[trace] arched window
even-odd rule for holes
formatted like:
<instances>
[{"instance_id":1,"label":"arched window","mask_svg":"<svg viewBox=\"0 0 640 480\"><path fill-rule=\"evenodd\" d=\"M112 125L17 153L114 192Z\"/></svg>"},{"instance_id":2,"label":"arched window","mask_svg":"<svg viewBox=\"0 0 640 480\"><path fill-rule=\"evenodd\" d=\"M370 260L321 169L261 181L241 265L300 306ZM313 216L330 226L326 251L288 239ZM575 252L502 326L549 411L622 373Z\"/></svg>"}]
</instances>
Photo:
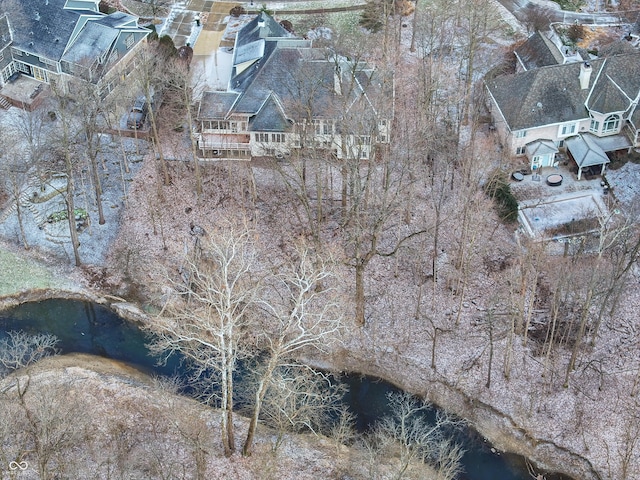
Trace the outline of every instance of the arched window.
<instances>
[{"instance_id":1,"label":"arched window","mask_svg":"<svg viewBox=\"0 0 640 480\"><path fill-rule=\"evenodd\" d=\"M611 115L606 118L603 124L603 133L609 133L614 131L618 131L619 127L620 119L619 115Z\"/></svg>"}]
</instances>

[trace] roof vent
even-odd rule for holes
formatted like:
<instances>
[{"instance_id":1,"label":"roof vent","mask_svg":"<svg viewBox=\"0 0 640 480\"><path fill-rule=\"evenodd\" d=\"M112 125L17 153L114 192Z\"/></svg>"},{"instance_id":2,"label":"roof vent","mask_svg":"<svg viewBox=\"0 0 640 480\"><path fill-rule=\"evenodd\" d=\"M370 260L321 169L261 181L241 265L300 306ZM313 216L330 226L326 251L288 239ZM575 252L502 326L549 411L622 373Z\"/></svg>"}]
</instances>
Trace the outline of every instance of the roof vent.
<instances>
[{"instance_id":1,"label":"roof vent","mask_svg":"<svg viewBox=\"0 0 640 480\"><path fill-rule=\"evenodd\" d=\"M542 109L543 105L541 102L537 102L537 107L538 109Z\"/></svg>"},{"instance_id":2,"label":"roof vent","mask_svg":"<svg viewBox=\"0 0 640 480\"><path fill-rule=\"evenodd\" d=\"M40 21L40 16L39 12L35 12L35 19L36 21Z\"/></svg>"}]
</instances>

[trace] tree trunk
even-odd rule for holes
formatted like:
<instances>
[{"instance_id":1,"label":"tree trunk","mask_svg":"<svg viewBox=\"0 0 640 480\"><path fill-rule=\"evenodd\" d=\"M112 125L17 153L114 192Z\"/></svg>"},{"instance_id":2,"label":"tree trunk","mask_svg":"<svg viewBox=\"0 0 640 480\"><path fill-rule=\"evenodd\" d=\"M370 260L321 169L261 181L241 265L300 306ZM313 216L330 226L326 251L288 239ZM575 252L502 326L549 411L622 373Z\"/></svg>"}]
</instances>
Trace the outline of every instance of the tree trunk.
<instances>
[{"instance_id":1,"label":"tree trunk","mask_svg":"<svg viewBox=\"0 0 640 480\"><path fill-rule=\"evenodd\" d=\"M99 224L102 225L106 222L104 217L102 201L101 197L102 193L101 183L98 172L97 166L97 162L95 156L90 156L89 163L92 180L94 185L94 189L98 211L99 217Z\"/></svg>"},{"instance_id":2,"label":"tree trunk","mask_svg":"<svg viewBox=\"0 0 640 480\"><path fill-rule=\"evenodd\" d=\"M16 200L16 212L18 220L20 232L22 237L25 250L29 250L30 248L29 244L28 244L25 232L23 223L22 210L20 202L20 193L21 192L17 191L15 196Z\"/></svg>"},{"instance_id":3,"label":"tree trunk","mask_svg":"<svg viewBox=\"0 0 640 480\"><path fill-rule=\"evenodd\" d=\"M259 382L254 398L255 403L250 421L249 426L242 453L245 456L249 456L252 454L254 438L258 423L262 404L268 388L270 379L276 366L277 356L273 352L272 354L269 363Z\"/></svg>"},{"instance_id":4,"label":"tree trunk","mask_svg":"<svg viewBox=\"0 0 640 480\"><path fill-rule=\"evenodd\" d=\"M365 326L365 300L364 281L364 277L365 265L361 261L357 261L355 269L356 297L355 299L356 303L356 325L361 326Z\"/></svg>"},{"instance_id":5,"label":"tree trunk","mask_svg":"<svg viewBox=\"0 0 640 480\"><path fill-rule=\"evenodd\" d=\"M65 160L67 179L67 188L65 197L67 210L69 228L76 268L82 264L79 254L79 243L75 218L74 192L73 169L70 153L67 146L67 151L65 154Z\"/></svg>"},{"instance_id":6,"label":"tree trunk","mask_svg":"<svg viewBox=\"0 0 640 480\"><path fill-rule=\"evenodd\" d=\"M187 119L191 144L193 161L194 163L194 170L196 181L196 195L199 199L202 193L202 179L199 160L197 153L197 148L196 141L193 134L192 121L191 104L189 96L189 89L187 84L183 86L185 106L187 111Z\"/></svg>"}]
</instances>

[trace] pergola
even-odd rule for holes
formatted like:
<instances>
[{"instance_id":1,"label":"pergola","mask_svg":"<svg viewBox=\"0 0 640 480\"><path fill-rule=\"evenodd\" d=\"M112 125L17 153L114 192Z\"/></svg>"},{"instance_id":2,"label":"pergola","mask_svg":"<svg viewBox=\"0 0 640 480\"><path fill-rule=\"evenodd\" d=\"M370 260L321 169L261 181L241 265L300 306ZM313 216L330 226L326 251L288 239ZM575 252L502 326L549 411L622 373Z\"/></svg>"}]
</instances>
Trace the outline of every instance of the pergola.
<instances>
[{"instance_id":1,"label":"pergola","mask_svg":"<svg viewBox=\"0 0 640 480\"><path fill-rule=\"evenodd\" d=\"M631 144L627 137L623 135L615 135L604 137L599 137L589 134L582 134L565 139L565 144L571 156L578 166L578 172L577 177L580 181L583 170L596 166L600 166L600 174L604 173L606 166L610 161L606 153L609 152L629 148Z\"/></svg>"}]
</instances>

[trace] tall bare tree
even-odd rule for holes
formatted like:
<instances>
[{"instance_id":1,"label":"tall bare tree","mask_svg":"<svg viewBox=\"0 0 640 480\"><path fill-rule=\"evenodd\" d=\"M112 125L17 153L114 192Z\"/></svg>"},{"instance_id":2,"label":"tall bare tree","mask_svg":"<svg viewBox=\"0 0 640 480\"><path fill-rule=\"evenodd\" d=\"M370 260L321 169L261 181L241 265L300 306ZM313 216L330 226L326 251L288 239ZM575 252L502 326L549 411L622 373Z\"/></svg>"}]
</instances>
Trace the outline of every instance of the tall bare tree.
<instances>
[{"instance_id":1,"label":"tall bare tree","mask_svg":"<svg viewBox=\"0 0 640 480\"><path fill-rule=\"evenodd\" d=\"M314 350L322 350L336 340L343 324L343 318L335 287L335 277L331 270L331 264L315 256L309 249L301 248L297 253L297 258L275 277L277 283L273 284L260 302L263 310L267 314L263 331L258 337L259 344L266 354L267 359L260 368L253 401L253 408L248 431L242 454L251 455L254 437L263 403L268 390L272 387L273 377L276 370L291 361L296 353Z\"/></svg>"},{"instance_id":2,"label":"tall bare tree","mask_svg":"<svg viewBox=\"0 0 640 480\"><path fill-rule=\"evenodd\" d=\"M55 135L60 153L64 160L66 179L66 188L63 194L65 200L67 216L72 248L76 266L80 266L82 263L79 252L79 242L75 216L75 189L74 172L76 163L74 160L74 144L78 133L78 129L73 112L73 107L70 100L61 85L52 85L52 89L57 115L57 123L54 135Z\"/></svg>"},{"instance_id":3,"label":"tall bare tree","mask_svg":"<svg viewBox=\"0 0 640 480\"><path fill-rule=\"evenodd\" d=\"M251 233L245 229L224 227L219 230L211 232L185 260L182 269L185 282L172 280L173 294L149 329L156 335L150 350L168 355L173 352L178 352L194 364L196 377L203 378L212 373L219 382L219 402L223 413L221 421L222 442L225 455L231 455L235 450L235 442L233 422L233 375L238 358L242 355L242 337L247 334L247 327L250 323L249 310L256 305L259 285L252 271L256 268L256 253L251 242Z\"/></svg>"}]
</instances>

